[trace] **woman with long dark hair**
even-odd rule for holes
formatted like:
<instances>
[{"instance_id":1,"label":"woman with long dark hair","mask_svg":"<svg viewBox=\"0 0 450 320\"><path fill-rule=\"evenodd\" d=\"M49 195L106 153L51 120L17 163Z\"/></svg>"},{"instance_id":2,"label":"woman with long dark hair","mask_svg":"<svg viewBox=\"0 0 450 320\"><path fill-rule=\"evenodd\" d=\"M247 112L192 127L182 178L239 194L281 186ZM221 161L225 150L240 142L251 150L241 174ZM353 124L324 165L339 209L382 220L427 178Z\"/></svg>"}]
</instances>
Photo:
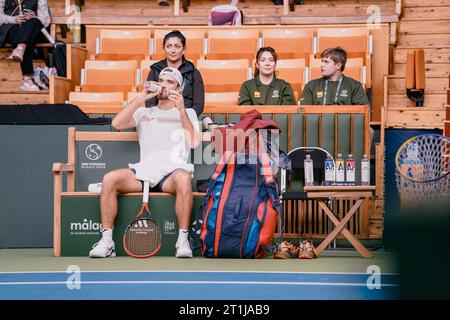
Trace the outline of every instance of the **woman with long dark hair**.
<instances>
[{"instance_id":1,"label":"woman with long dark hair","mask_svg":"<svg viewBox=\"0 0 450 320\"><path fill-rule=\"evenodd\" d=\"M186 108L193 108L196 112L198 117L203 112L205 96L203 80L201 74L195 67L193 63L185 59L184 54L186 46L186 39L180 31L174 30L165 35L163 42L163 47L166 58L152 65L151 70L148 76L148 81L157 81L160 73L164 68L169 67L175 68L179 70L183 77L182 93ZM145 105L148 107L155 106L158 102L156 98L148 99Z\"/></svg>"}]
</instances>

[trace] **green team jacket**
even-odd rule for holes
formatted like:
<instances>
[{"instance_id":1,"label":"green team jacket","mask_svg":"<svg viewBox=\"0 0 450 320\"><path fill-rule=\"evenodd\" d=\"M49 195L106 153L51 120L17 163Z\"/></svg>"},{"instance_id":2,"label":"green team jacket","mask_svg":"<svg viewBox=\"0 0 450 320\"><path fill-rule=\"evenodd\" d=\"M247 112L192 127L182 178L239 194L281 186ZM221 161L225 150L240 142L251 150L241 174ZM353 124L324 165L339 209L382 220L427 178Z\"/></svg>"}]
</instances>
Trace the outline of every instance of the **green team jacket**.
<instances>
[{"instance_id":1,"label":"green team jacket","mask_svg":"<svg viewBox=\"0 0 450 320\"><path fill-rule=\"evenodd\" d=\"M336 104L333 102L338 84L338 81L329 81L328 86L326 102L326 105L368 105L369 103L366 93L361 83L351 78L342 75L343 77ZM323 105L325 82L325 76L308 82L305 86L302 93L302 97L300 101L300 105Z\"/></svg>"},{"instance_id":2,"label":"green team jacket","mask_svg":"<svg viewBox=\"0 0 450 320\"><path fill-rule=\"evenodd\" d=\"M257 76L254 79L248 80L242 84L239 94L238 104L241 105L297 105L291 85L282 79L274 78L269 85L263 85Z\"/></svg>"}]
</instances>

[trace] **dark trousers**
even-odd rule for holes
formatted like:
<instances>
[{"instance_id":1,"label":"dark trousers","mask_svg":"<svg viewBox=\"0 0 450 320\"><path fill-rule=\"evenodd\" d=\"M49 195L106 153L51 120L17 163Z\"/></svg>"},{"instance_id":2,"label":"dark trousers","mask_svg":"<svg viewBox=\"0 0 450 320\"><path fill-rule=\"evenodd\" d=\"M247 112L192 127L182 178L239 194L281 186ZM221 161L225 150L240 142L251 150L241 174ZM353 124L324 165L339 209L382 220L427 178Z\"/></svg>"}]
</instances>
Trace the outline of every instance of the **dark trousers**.
<instances>
[{"instance_id":1,"label":"dark trousers","mask_svg":"<svg viewBox=\"0 0 450 320\"><path fill-rule=\"evenodd\" d=\"M23 58L23 62L21 64L22 75L32 75L34 72L33 64L32 60L34 45L42 40L42 34L40 30L44 27L43 26L39 19L33 18L20 25L15 25L9 29L6 38L6 43L12 44L14 48L19 44L23 43L27 45Z\"/></svg>"}]
</instances>

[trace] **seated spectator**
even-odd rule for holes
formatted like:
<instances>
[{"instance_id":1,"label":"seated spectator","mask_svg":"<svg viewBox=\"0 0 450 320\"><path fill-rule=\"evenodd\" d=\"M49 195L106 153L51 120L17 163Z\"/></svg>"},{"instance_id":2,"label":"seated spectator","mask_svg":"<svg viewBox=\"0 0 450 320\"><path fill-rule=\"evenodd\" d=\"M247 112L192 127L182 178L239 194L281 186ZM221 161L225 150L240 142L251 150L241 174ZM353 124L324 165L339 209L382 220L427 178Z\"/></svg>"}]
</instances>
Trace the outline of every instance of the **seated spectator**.
<instances>
[{"instance_id":1,"label":"seated spectator","mask_svg":"<svg viewBox=\"0 0 450 320\"><path fill-rule=\"evenodd\" d=\"M159 61L151 66L151 70L148 76L148 81L157 81L159 76L160 71L167 67L177 68L182 73L183 79L182 92L186 108L193 108L199 116L203 112L205 99L203 79L199 71L195 67L193 63L185 59L184 55L184 51L186 47L186 40L183 34L179 30L174 30L165 35L163 42L163 46L166 59ZM157 96L146 102L146 106L148 107L158 104Z\"/></svg>"},{"instance_id":2,"label":"seated spectator","mask_svg":"<svg viewBox=\"0 0 450 320\"><path fill-rule=\"evenodd\" d=\"M326 49L321 55L321 68L322 78L309 81L305 86L302 93L302 97L300 101L301 105L368 105L369 103L366 93L361 83L353 79L342 74L344 70L347 59L347 53L342 49L338 47Z\"/></svg>"},{"instance_id":3,"label":"seated spectator","mask_svg":"<svg viewBox=\"0 0 450 320\"><path fill-rule=\"evenodd\" d=\"M0 0L0 48L6 43L10 44L15 48L12 53L8 58L16 62L20 62L22 74L22 80L20 85L20 89L26 91L39 91L40 89L33 80L34 71L32 57L35 44L41 41L42 37L41 28L50 26L50 19L47 0L24 0L20 1L12 0Z\"/></svg>"},{"instance_id":4,"label":"seated spectator","mask_svg":"<svg viewBox=\"0 0 450 320\"><path fill-rule=\"evenodd\" d=\"M287 82L276 77L276 70L277 56L275 50L270 47L262 47L257 51L255 66L254 78L243 83L240 89L238 103L240 105L296 105L294 94L291 85Z\"/></svg>"},{"instance_id":5,"label":"seated spectator","mask_svg":"<svg viewBox=\"0 0 450 320\"><path fill-rule=\"evenodd\" d=\"M309 81L305 86L303 90L302 97L300 101L301 105L370 105L365 91L361 83L353 79L342 74L344 70L347 59L347 53L340 47L326 49L321 55L321 66L322 78ZM371 146L375 134L374 130L370 127L370 144Z\"/></svg>"}]
</instances>

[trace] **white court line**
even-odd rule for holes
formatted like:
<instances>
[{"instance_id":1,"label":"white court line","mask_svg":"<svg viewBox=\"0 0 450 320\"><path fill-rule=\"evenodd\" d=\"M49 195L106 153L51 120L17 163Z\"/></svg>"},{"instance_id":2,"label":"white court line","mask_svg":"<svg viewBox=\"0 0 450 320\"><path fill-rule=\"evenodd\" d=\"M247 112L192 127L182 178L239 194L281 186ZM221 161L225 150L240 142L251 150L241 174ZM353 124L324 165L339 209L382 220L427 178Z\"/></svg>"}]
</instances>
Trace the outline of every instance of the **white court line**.
<instances>
[{"instance_id":1,"label":"white court line","mask_svg":"<svg viewBox=\"0 0 450 320\"><path fill-rule=\"evenodd\" d=\"M363 286L367 287L369 285L366 283L338 283L316 282L271 282L249 281L80 281L76 282L66 281L55 281L53 282L0 282L0 285L49 285L62 284L66 285L68 284L72 285L79 284L81 285L86 284L207 284L205 285L214 284L222 284L227 285L231 284L246 285L302 285L325 286ZM389 287L396 287L400 285L396 284L379 284L380 286Z\"/></svg>"},{"instance_id":2,"label":"white court line","mask_svg":"<svg viewBox=\"0 0 450 320\"><path fill-rule=\"evenodd\" d=\"M188 270L104 270L98 271L88 270L86 271L81 271L81 273L250 273L273 274L323 274L330 275L328 274L349 275L370 275L370 273L358 272L312 272L290 271L246 271L226 270L222 271L204 270L194 270L196 271ZM62 273L66 274L72 272L62 271L6 271L4 272L0 272L0 274L22 274L45 273L56 273L54 274ZM387 275L401 275L398 273L381 273L380 276Z\"/></svg>"}]
</instances>

